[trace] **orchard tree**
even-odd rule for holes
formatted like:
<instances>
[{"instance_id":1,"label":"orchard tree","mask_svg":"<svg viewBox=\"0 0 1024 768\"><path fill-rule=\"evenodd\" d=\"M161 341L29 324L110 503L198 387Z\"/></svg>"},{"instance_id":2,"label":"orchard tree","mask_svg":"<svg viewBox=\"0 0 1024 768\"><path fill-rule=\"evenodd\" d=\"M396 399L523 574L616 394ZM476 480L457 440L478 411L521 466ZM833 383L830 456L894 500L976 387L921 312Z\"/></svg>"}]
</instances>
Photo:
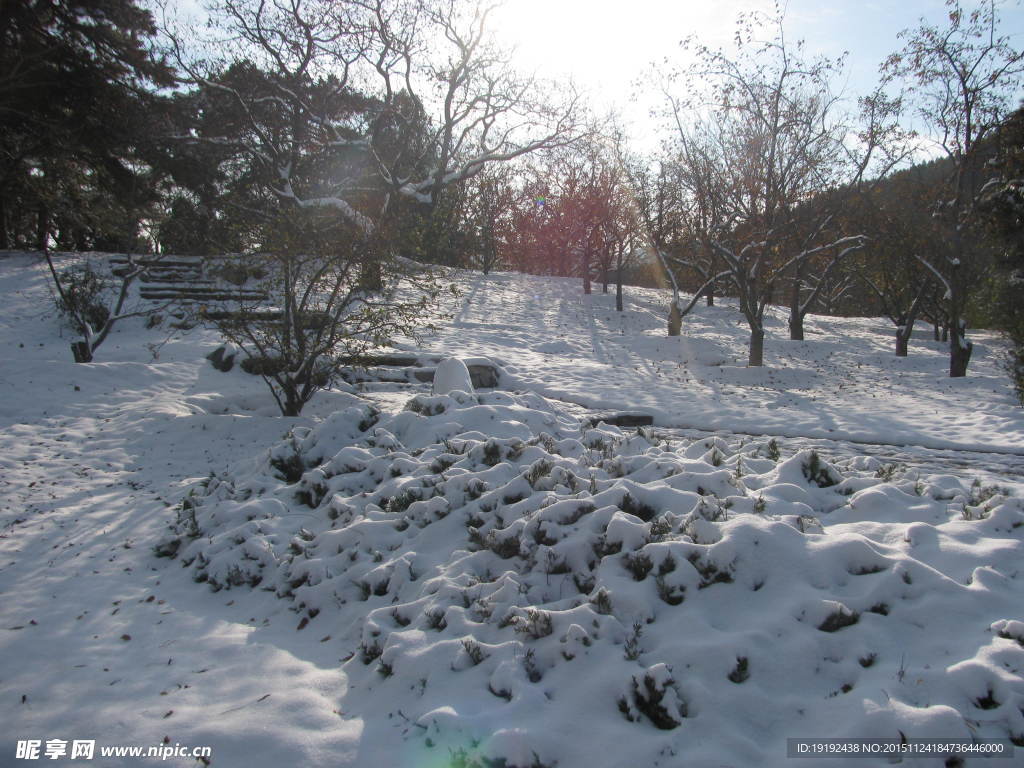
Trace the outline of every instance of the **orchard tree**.
<instances>
[{"instance_id":1,"label":"orchard tree","mask_svg":"<svg viewBox=\"0 0 1024 768\"><path fill-rule=\"evenodd\" d=\"M681 154L677 154L669 166L677 196L675 203L675 222L677 228L671 246L658 250L659 259L672 282L674 293L669 313L669 336L681 334L682 319L690 313L703 296L709 306L714 306L715 286L730 275L717 249L712 246L707 235L714 225L717 212L715 196L708 185L714 181L709 177L699 178L691 172L698 166L705 175L715 173L707 164L707 159L689 143ZM688 277L692 280L693 290L691 299L684 303L679 298L677 272L680 278Z\"/></svg>"},{"instance_id":2,"label":"orchard tree","mask_svg":"<svg viewBox=\"0 0 1024 768\"><path fill-rule=\"evenodd\" d=\"M620 271L625 262L626 242L632 230L631 208L628 204L628 187L616 154L609 142L596 136L580 157L580 166L583 170L577 181L573 206L579 234L576 248L582 257L581 271L584 279L584 292L590 295L592 288L592 277L595 271L602 284L603 292L607 293L611 270Z\"/></svg>"},{"instance_id":3,"label":"orchard tree","mask_svg":"<svg viewBox=\"0 0 1024 768\"><path fill-rule=\"evenodd\" d=\"M521 252L520 259L530 272L582 277L584 293L590 294L595 273L603 263L608 263L616 234L615 220L621 214L618 210L625 192L622 176L612 154L596 137L575 146L544 153L526 172L527 177L517 201L512 225L513 241L510 248Z\"/></svg>"},{"instance_id":4,"label":"orchard tree","mask_svg":"<svg viewBox=\"0 0 1024 768\"><path fill-rule=\"evenodd\" d=\"M855 139L842 138L833 145L837 160L822 181L828 184L826 188L796 206L792 213L790 253L796 255L788 261L789 321L790 340L804 340L804 321L809 311L830 291L832 301L850 291L855 283L852 274L844 269L846 260L864 248L867 240L863 234L852 239L842 237L844 232L872 232L870 226L852 221L849 212L862 205L889 176L892 171L910 158L915 148L914 135L899 124L902 107L900 100L890 98L879 88L873 93L857 100L859 111L856 117L838 118L848 137L852 134Z\"/></svg>"},{"instance_id":5,"label":"orchard tree","mask_svg":"<svg viewBox=\"0 0 1024 768\"><path fill-rule=\"evenodd\" d=\"M763 365L764 313L787 279L799 274L812 259L826 257L831 262L839 261L863 245L864 237L835 230L830 210L802 219L810 199L826 191L852 182L869 165L866 159L851 165L845 143L850 127L830 84L841 71L841 61L805 58L801 44L787 45L781 21L754 14L739 17L736 55L687 41L695 54L695 63L670 75L665 87L675 155L676 175L686 207L697 213L687 221L696 239L720 257L751 332L748 365ZM756 39L762 27L776 30L767 42ZM680 95L673 90L681 81L688 89Z\"/></svg>"},{"instance_id":6,"label":"orchard tree","mask_svg":"<svg viewBox=\"0 0 1024 768\"><path fill-rule=\"evenodd\" d=\"M509 164L490 166L467 183L467 200L465 226L469 233L470 245L467 264L470 268L480 269L484 275L505 266L510 232L512 211L517 193L514 184L512 168Z\"/></svg>"},{"instance_id":7,"label":"orchard tree","mask_svg":"<svg viewBox=\"0 0 1024 768\"><path fill-rule=\"evenodd\" d=\"M841 216L850 225L871 233L870 240L851 266L858 283L867 293L861 296L861 309L876 312L890 319L895 328L895 356L907 356L916 318L928 316L938 283L918 258L918 254L929 253L935 238L934 223L928 214L934 203L936 183L935 166L917 165L894 174L882 184L874 186L851 199Z\"/></svg>"},{"instance_id":8,"label":"orchard tree","mask_svg":"<svg viewBox=\"0 0 1024 768\"><path fill-rule=\"evenodd\" d=\"M690 266L690 262L679 258L688 210L684 207L679 184L670 176L677 166L660 159L652 161L642 157L630 156L622 158L622 166L627 173L639 231L644 249L658 260L664 275L668 278L672 292L668 321L668 336L680 336L682 318L695 304L701 292L697 291L685 313L681 301L679 281L676 276L677 266Z\"/></svg>"},{"instance_id":9,"label":"orchard tree","mask_svg":"<svg viewBox=\"0 0 1024 768\"><path fill-rule=\"evenodd\" d=\"M977 196L987 176L983 167L986 142L1009 115L1024 69L1024 52L1000 27L999 4L994 0L983 0L975 8L965 9L959 0L946 0L947 16L945 24L939 27L922 20L918 28L900 33L906 45L883 64L883 76L890 83L903 85L926 134L937 149L950 158L953 169L945 185L945 194L933 213L941 226L932 248L917 256L942 287L941 310L946 317L950 348L950 377L965 377L973 348L966 335L966 314L973 290L977 287L990 259L978 233Z\"/></svg>"}]
</instances>

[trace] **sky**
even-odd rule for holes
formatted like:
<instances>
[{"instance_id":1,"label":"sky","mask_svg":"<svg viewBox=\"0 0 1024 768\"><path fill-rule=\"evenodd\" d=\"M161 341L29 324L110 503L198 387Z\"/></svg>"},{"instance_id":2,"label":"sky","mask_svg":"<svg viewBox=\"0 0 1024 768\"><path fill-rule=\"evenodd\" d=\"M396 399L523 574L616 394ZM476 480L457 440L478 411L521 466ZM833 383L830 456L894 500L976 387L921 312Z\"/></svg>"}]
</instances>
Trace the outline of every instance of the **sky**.
<instances>
[{"instance_id":1,"label":"sky","mask_svg":"<svg viewBox=\"0 0 1024 768\"><path fill-rule=\"evenodd\" d=\"M570 80L587 93L596 111L602 114L615 107L637 149L655 150L659 126L648 115L660 102L655 88L643 87L652 80L651 65L656 62L681 62L679 42L692 34L711 47L729 46L739 12L756 10L771 14L776 0L507 0L493 18L492 29L500 44L514 48L517 68L562 83ZM809 52L834 57L847 53L845 79L837 84L851 101L871 91L878 81L878 68L888 55L903 47L898 35L902 30L917 27L923 17L933 24L944 25L947 10L944 0L778 0L785 10L786 41L804 40ZM1018 48L1024 47L1024 0L999 0L1003 34L1010 35ZM201 15L202 0L171 0L171 6L180 12ZM962 0L966 8L974 7L973 0ZM1019 88L1017 97L1024 97L1024 88Z\"/></svg>"},{"instance_id":2,"label":"sky","mask_svg":"<svg viewBox=\"0 0 1024 768\"><path fill-rule=\"evenodd\" d=\"M561 80L571 77L577 85L590 91L598 108L618 106L635 133L644 133L652 97L639 91L636 81L649 78L651 62L680 59L679 42L692 33L712 47L730 44L738 12L753 10L772 12L772 0L509 0L497 19L494 31L505 44L516 46L516 60L522 69ZM833 57L848 52L846 81L840 84L851 99L870 91L877 81L879 63L903 45L896 35L903 29L916 27L923 16L936 25L944 22L946 11L942 0L784 0L787 40L803 39L809 51ZM1024 1L1006 0L1002 6L1002 31L1013 36L1018 46L1024 44Z\"/></svg>"}]
</instances>

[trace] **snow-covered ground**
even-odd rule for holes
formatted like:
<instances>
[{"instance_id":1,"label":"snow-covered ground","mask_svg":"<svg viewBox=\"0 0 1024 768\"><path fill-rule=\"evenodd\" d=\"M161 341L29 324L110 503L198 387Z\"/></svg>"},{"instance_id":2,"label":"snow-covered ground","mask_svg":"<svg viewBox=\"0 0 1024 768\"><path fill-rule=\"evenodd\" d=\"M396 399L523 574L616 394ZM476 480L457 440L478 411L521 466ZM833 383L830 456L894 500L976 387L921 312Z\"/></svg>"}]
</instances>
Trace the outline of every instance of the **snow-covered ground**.
<instances>
[{"instance_id":1,"label":"snow-covered ground","mask_svg":"<svg viewBox=\"0 0 1024 768\"><path fill-rule=\"evenodd\" d=\"M896 359L885 320L808 317L806 342L787 341L783 313L771 317L763 370L745 369L745 325L729 301L686 317L681 339L664 337L664 292L627 288L627 312L618 314L612 296L582 296L579 281L521 276L456 274L464 295L422 352L494 359L504 370L501 389L470 397L390 384L319 394L301 419L281 419L261 381L236 370L220 374L203 358L219 341L210 330L180 333L158 348L162 333L130 320L99 349L95 364L75 365L53 310L42 266L30 255L0 257L0 684L0 766L32 764L15 756L18 740L96 740L96 765L142 766L148 759L99 757L100 746L210 746L212 766L439 766L788 765L786 737L1024 737L1024 412L1014 405L993 335L978 334L969 378L948 380L944 345L915 337L909 358ZM588 426L587 415L610 409L648 412L656 419L650 431ZM944 765L934 758L904 758L904 765Z\"/></svg>"}]
</instances>

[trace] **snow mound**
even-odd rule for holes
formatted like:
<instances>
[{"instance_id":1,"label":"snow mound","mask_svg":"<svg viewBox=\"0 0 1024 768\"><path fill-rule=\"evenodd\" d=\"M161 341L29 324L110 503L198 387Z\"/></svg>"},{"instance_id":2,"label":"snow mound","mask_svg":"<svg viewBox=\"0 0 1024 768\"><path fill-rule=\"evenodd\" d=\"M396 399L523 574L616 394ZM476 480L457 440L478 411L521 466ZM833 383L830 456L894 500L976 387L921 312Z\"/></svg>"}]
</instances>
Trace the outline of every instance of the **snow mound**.
<instances>
[{"instance_id":1,"label":"snow mound","mask_svg":"<svg viewBox=\"0 0 1024 768\"><path fill-rule=\"evenodd\" d=\"M447 358L438 364L434 375L432 391L436 395L446 395L455 391L470 393L474 392L469 370L465 362L458 358Z\"/></svg>"},{"instance_id":2,"label":"snow mound","mask_svg":"<svg viewBox=\"0 0 1024 768\"><path fill-rule=\"evenodd\" d=\"M648 428L589 427L536 395L454 391L414 397L402 412L386 416L368 405L349 406L313 429L300 428L255 460L209 482L183 502L172 536L159 545L215 590L257 586L291 602L304 622L324 623L351 654L345 667L351 685L344 709L399 730L411 751L439 755L461 765L650 764L684 745L693 764L707 764L728 739L741 763L758 764L761 746L773 731L899 738L898 731L959 736L966 716L979 736L1024 736L1024 640L1017 609L1024 515L1019 501L942 478L927 482L890 476L864 461L833 465L811 450L781 460L773 444L755 440L733 449L718 437L673 447ZM585 744L564 739L582 722L594 723ZM765 723L765 730L734 733L732 722ZM876 524L856 533L845 522L868 519ZM971 549L991 557L980 569Z\"/></svg>"}]
</instances>

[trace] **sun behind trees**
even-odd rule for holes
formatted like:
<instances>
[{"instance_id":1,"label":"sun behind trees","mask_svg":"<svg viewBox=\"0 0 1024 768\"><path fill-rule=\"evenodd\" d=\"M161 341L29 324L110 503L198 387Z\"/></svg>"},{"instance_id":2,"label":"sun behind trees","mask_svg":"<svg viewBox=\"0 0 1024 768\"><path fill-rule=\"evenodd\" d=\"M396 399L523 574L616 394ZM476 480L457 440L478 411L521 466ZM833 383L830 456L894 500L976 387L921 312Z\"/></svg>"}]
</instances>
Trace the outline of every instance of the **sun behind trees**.
<instances>
[{"instance_id":1,"label":"sun behind trees","mask_svg":"<svg viewBox=\"0 0 1024 768\"><path fill-rule=\"evenodd\" d=\"M223 2L212 5L210 37L193 41L177 30L169 33L171 55L191 90L181 97L183 120L176 139L183 155L195 151L217 158L227 191L214 202L237 224L233 236L245 250L271 253L268 290L280 306L273 320L257 309L224 313L218 327L249 354L269 360L263 375L286 415L296 415L315 391L331 382L341 359L386 342L395 332L415 336L439 291L436 277L403 257L436 264L458 262L466 249L450 237L465 185L491 167L542 149L568 145L576 139L576 99L549 100L539 83L519 77L490 37L487 21L495 5L423 0L378 0L346 3L300 0L264 3ZM482 222L493 213L480 210Z\"/></svg>"}]
</instances>

